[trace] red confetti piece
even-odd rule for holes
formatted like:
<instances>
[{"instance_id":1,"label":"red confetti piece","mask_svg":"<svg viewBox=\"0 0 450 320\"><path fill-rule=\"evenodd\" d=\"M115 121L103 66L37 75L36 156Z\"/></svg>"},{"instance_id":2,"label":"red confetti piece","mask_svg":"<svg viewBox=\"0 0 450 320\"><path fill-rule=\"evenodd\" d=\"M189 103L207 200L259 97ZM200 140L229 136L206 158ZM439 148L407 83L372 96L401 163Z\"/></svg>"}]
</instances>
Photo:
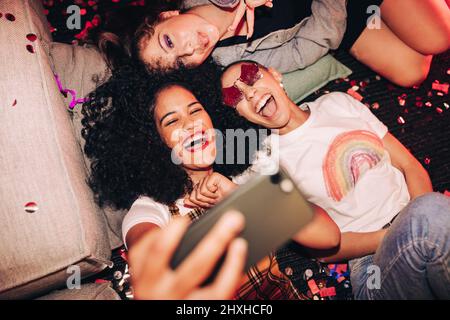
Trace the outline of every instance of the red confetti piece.
<instances>
[{"instance_id":1,"label":"red confetti piece","mask_svg":"<svg viewBox=\"0 0 450 320\"><path fill-rule=\"evenodd\" d=\"M328 288L324 288L320 290L320 296L323 298L328 297L332 297L336 296L336 291L335 287L332 287Z\"/></svg>"},{"instance_id":2,"label":"red confetti piece","mask_svg":"<svg viewBox=\"0 0 450 320\"><path fill-rule=\"evenodd\" d=\"M109 283L109 281L102 279L96 279L95 282L97 284Z\"/></svg>"},{"instance_id":3,"label":"red confetti piece","mask_svg":"<svg viewBox=\"0 0 450 320\"><path fill-rule=\"evenodd\" d=\"M450 197L450 193L447 189L444 193L444 195Z\"/></svg>"},{"instance_id":4,"label":"red confetti piece","mask_svg":"<svg viewBox=\"0 0 450 320\"><path fill-rule=\"evenodd\" d=\"M49 14L49 10L48 9L44 9L44 15L48 15Z\"/></svg>"},{"instance_id":5,"label":"red confetti piece","mask_svg":"<svg viewBox=\"0 0 450 320\"><path fill-rule=\"evenodd\" d=\"M99 26L99 25L101 21L101 17L99 15L95 15L92 21L92 25L96 27Z\"/></svg>"},{"instance_id":6,"label":"red confetti piece","mask_svg":"<svg viewBox=\"0 0 450 320\"><path fill-rule=\"evenodd\" d=\"M346 280L347 279L343 276L341 278L340 276L337 280L339 284L340 283Z\"/></svg>"},{"instance_id":7,"label":"red confetti piece","mask_svg":"<svg viewBox=\"0 0 450 320\"><path fill-rule=\"evenodd\" d=\"M29 44L30 45L26 45L26 49L31 53L34 53L34 47L33 46Z\"/></svg>"},{"instance_id":8,"label":"red confetti piece","mask_svg":"<svg viewBox=\"0 0 450 320\"><path fill-rule=\"evenodd\" d=\"M443 109L438 107L439 108L436 108L437 113L442 114L444 112Z\"/></svg>"},{"instance_id":9,"label":"red confetti piece","mask_svg":"<svg viewBox=\"0 0 450 320\"><path fill-rule=\"evenodd\" d=\"M17 100L16 98L13 102L12 107L13 105L13 107L17 105Z\"/></svg>"},{"instance_id":10,"label":"red confetti piece","mask_svg":"<svg viewBox=\"0 0 450 320\"><path fill-rule=\"evenodd\" d=\"M16 20L15 16L14 15L10 13L6 13L5 16L6 19L12 22Z\"/></svg>"},{"instance_id":11,"label":"red confetti piece","mask_svg":"<svg viewBox=\"0 0 450 320\"><path fill-rule=\"evenodd\" d=\"M308 281L308 286L310 289L313 295L319 294L320 290L317 285L315 281L313 279Z\"/></svg>"},{"instance_id":12,"label":"red confetti piece","mask_svg":"<svg viewBox=\"0 0 450 320\"><path fill-rule=\"evenodd\" d=\"M86 15L87 11L87 10L83 8L81 9L80 10L80 15Z\"/></svg>"},{"instance_id":13,"label":"red confetti piece","mask_svg":"<svg viewBox=\"0 0 450 320\"><path fill-rule=\"evenodd\" d=\"M427 157L427 158L424 159L424 163L427 165L430 165L431 161L431 159Z\"/></svg>"},{"instance_id":14,"label":"red confetti piece","mask_svg":"<svg viewBox=\"0 0 450 320\"><path fill-rule=\"evenodd\" d=\"M37 40L37 36L35 34L31 33L30 33L26 35L26 37L29 41L33 42Z\"/></svg>"},{"instance_id":15,"label":"red confetti piece","mask_svg":"<svg viewBox=\"0 0 450 320\"><path fill-rule=\"evenodd\" d=\"M361 95L357 92L352 89L348 89L350 90L347 90L347 94L348 94L357 100L361 102L363 100L363 96Z\"/></svg>"},{"instance_id":16,"label":"red confetti piece","mask_svg":"<svg viewBox=\"0 0 450 320\"><path fill-rule=\"evenodd\" d=\"M400 125L404 125L406 123L405 119L401 116L399 116L397 120L397 121Z\"/></svg>"},{"instance_id":17,"label":"red confetti piece","mask_svg":"<svg viewBox=\"0 0 450 320\"><path fill-rule=\"evenodd\" d=\"M372 104L371 108L375 110L378 110L380 108L380 104L377 102L376 102Z\"/></svg>"},{"instance_id":18,"label":"red confetti piece","mask_svg":"<svg viewBox=\"0 0 450 320\"><path fill-rule=\"evenodd\" d=\"M450 109L450 105L448 103L444 103L444 106L447 110Z\"/></svg>"},{"instance_id":19,"label":"red confetti piece","mask_svg":"<svg viewBox=\"0 0 450 320\"><path fill-rule=\"evenodd\" d=\"M426 107L431 108L433 106L431 102L426 102L425 105Z\"/></svg>"},{"instance_id":20,"label":"red confetti piece","mask_svg":"<svg viewBox=\"0 0 450 320\"><path fill-rule=\"evenodd\" d=\"M26 203L24 208L27 213L36 213L34 212L38 211L38 207L36 203L34 202L30 202Z\"/></svg>"},{"instance_id":21,"label":"red confetti piece","mask_svg":"<svg viewBox=\"0 0 450 320\"><path fill-rule=\"evenodd\" d=\"M346 264L338 264L336 268L336 272L339 274L343 274L343 273L347 272L348 268L348 265Z\"/></svg>"},{"instance_id":22,"label":"red confetti piece","mask_svg":"<svg viewBox=\"0 0 450 320\"><path fill-rule=\"evenodd\" d=\"M435 82L432 85L432 89L436 91L440 91L446 93L444 94L448 94L449 88L450 85L448 83L442 84Z\"/></svg>"},{"instance_id":23,"label":"red confetti piece","mask_svg":"<svg viewBox=\"0 0 450 320\"><path fill-rule=\"evenodd\" d=\"M415 105L417 105L415 106L419 108L423 107L423 102L419 101L417 101Z\"/></svg>"}]
</instances>

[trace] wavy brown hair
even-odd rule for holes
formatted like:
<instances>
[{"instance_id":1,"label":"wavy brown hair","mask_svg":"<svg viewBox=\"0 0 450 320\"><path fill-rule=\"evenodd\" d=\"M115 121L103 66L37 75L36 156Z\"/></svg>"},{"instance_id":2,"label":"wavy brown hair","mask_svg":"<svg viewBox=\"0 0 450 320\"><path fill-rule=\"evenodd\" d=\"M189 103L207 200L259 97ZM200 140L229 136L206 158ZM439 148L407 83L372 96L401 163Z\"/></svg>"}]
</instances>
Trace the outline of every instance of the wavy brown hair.
<instances>
[{"instance_id":1,"label":"wavy brown hair","mask_svg":"<svg viewBox=\"0 0 450 320\"><path fill-rule=\"evenodd\" d=\"M154 31L154 27L160 20L159 16L162 11L180 10L182 0L147 0L145 6L130 6L106 13L98 27L90 31L88 41L98 46L110 69L115 69L128 63L129 58L139 60L139 52L143 42L153 35Z\"/></svg>"}]
</instances>

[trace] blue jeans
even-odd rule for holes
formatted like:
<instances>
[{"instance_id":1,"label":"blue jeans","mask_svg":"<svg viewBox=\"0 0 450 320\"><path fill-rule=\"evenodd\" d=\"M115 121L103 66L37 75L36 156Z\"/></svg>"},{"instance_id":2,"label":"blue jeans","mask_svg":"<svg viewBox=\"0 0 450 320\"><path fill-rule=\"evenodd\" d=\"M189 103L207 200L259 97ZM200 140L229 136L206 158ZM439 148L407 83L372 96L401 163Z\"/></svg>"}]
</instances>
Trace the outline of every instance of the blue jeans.
<instances>
[{"instance_id":1,"label":"blue jeans","mask_svg":"<svg viewBox=\"0 0 450 320\"><path fill-rule=\"evenodd\" d=\"M351 279L354 294L356 299L370 300L381 299L450 299L450 198L438 193L429 193L414 200L402 211L389 229L381 245L375 254L350 261Z\"/></svg>"}]
</instances>

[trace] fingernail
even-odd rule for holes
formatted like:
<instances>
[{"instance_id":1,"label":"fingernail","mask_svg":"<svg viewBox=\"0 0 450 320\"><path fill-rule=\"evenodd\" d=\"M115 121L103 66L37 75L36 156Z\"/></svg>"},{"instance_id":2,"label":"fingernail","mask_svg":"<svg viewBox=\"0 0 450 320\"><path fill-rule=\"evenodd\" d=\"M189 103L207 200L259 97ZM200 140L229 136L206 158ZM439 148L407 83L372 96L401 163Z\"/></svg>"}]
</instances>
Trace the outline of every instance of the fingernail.
<instances>
[{"instance_id":1,"label":"fingernail","mask_svg":"<svg viewBox=\"0 0 450 320\"><path fill-rule=\"evenodd\" d=\"M248 241L243 238L237 238L236 240L235 238L233 245L235 246L236 250L242 251L246 251L248 247Z\"/></svg>"},{"instance_id":2,"label":"fingernail","mask_svg":"<svg viewBox=\"0 0 450 320\"><path fill-rule=\"evenodd\" d=\"M245 220L242 214L236 211L230 211L232 212L228 212L224 217L224 223L228 228L237 229L242 229L244 225L245 221Z\"/></svg>"}]
</instances>

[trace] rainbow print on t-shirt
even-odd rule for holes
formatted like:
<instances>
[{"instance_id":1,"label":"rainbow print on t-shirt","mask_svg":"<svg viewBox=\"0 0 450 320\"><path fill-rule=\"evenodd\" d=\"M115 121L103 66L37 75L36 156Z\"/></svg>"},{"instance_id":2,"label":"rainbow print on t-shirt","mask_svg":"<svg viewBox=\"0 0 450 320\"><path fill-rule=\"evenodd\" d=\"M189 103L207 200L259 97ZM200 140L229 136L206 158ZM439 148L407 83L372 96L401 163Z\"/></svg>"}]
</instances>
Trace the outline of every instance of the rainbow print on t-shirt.
<instances>
[{"instance_id":1,"label":"rainbow print on t-shirt","mask_svg":"<svg viewBox=\"0 0 450 320\"><path fill-rule=\"evenodd\" d=\"M323 174L328 193L335 201L341 201L355 186L360 177L366 172L378 164L384 156L385 151L382 140L372 132L361 130L343 133L337 136L330 146L323 163Z\"/></svg>"}]
</instances>

